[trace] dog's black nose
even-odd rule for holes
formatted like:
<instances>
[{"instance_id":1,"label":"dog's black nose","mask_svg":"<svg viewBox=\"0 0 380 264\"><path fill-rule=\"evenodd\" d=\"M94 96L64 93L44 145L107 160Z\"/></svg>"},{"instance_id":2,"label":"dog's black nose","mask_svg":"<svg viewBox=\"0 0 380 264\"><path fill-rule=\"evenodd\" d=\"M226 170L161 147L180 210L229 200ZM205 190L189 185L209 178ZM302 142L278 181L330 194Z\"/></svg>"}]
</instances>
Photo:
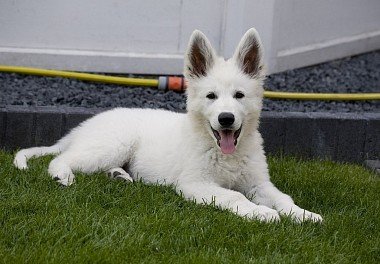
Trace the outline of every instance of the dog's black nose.
<instances>
[{"instance_id":1,"label":"dog's black nose","mask_svg":"<svg viewBox=\"0 0 380 264\"><path fill-rule=\"evenodd\" d=\"M228 127L232 125L234 123L235 119L233 114L229 112L223 112L218 116L218 120L222 127Z\"/></svg>"}]
</instances>

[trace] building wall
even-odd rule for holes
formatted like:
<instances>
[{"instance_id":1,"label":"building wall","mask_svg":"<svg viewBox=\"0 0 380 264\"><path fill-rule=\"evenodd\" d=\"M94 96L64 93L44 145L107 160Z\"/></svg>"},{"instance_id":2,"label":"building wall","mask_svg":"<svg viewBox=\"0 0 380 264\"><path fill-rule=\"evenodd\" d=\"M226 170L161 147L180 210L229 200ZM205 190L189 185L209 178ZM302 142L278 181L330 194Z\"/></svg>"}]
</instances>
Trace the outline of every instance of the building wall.
<instances>
[{"instance_id":1,"label":"building wall","mask_svg":"<svg viewBox=\"0 0 380 264\"><path fill-rule=\"evenodd\" d=\"M308 65L332 59L359 53L380 48L380 1L376 0L292 0L280 1L278 1L278 16L276 36L277 50L276 71L283 70L290 68Z\"/></svg>"},{"instance_id":2,"label":"building wall","mask_svg":"<svg viewBox=\"0 0 380 264\"><path fill-rule=\"evenodd\" d=\"M145 73L154 74L177 74L182 73L183 55L189 36L194 29L200 29L207 35L217 51L224 56L231 56L242 34L250 27L256 27L260 33L265 47L265 57L270 73L317 63L339 57L346 56L380 48L380 0L211 0L207 1L197 0L141 0L83 0L79 1L37 0L30 1L16 0L1 0L0 5L0 64L28 66L81 71Z\"/></svg>"}]
</instances>

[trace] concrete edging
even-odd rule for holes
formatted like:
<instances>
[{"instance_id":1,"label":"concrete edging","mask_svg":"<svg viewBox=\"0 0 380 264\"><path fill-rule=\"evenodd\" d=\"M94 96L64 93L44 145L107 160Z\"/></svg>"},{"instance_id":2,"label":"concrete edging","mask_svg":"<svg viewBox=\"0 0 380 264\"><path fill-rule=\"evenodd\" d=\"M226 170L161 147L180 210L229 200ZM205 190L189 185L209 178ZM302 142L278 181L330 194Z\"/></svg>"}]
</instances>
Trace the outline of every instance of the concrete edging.
<instances>
[{"instance_id":1,"label":"concrete edging","mask_svg":"<svg viewBox=\"0 0 380 264\"><path fill-rule=\"evenodd\" d=\"M291 112L263 112L261 117L260 130L264 139L266 152L272 154L282 153L286 155L296 155L308 158L318 158L349 162L362 162L366 160L380 160L380 113L338 113L316 112L309 113ZM107 109L94 109L71 107L37 107L7 106L0 108L0 148L11 150L35 146L52 145L72 128L93 115Z\"/></svg>"}]
</instances>

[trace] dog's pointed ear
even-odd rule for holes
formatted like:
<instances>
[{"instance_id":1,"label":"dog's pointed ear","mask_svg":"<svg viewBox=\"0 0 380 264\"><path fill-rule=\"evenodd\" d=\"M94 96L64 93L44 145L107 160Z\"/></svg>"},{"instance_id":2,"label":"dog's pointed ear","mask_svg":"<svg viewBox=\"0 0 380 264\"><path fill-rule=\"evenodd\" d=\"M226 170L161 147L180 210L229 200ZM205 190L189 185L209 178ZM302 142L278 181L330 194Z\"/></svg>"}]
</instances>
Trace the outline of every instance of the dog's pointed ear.
<instances>
[{"instance_id":1,"label":"dog's pointed ear","mask_svg":"<svg viewBox=\"0 0 380 264\"><path fill-rule=\"evenodd\" d=\"M253 27L245 33L240 42L235 52L233 57L235 60L238 66L242 71L244 73L248 75L252 78L258 77L262 75L263 67L262 63L263 63L262 59L263 53L262 48L262 44L259 36L257 32Z\"/></svg>"},{"instance_id":2,"label":"dog's pointed ear","mask_svg":"<svg viewBox=\"0 0 380 264\"><path fill-rule=\"evenodd\" d=\"M214 51L210 43L204 34L200 30L195 30L192 34L190 38L189 44L185 56L185 63L184 74L187 79L192 79L201 77L206 76L211 67L214 65L216 56Z\"/></svg>"}]
</instances>

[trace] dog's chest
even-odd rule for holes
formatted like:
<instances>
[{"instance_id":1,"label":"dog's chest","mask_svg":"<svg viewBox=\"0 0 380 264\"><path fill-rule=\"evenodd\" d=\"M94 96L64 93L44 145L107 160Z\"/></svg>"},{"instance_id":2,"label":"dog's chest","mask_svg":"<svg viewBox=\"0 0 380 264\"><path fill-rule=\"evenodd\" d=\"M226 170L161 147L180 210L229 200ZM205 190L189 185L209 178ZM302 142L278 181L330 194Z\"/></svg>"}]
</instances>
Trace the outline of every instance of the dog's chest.
<instances>
[{"instance_id":1,"label":"dog's chest","mask_svg":"<svg viewBox=\"0 0 380 264\"><path fill-rule=\"evenodd\" d=\"M239 181L243 178L247 171L247 157L231 156L223 156L218 153L213 153L208 157L207 168L207 174L211 176L216 183L225 188L233 188L236 184Z\"/></svg>"}]
</instances>

